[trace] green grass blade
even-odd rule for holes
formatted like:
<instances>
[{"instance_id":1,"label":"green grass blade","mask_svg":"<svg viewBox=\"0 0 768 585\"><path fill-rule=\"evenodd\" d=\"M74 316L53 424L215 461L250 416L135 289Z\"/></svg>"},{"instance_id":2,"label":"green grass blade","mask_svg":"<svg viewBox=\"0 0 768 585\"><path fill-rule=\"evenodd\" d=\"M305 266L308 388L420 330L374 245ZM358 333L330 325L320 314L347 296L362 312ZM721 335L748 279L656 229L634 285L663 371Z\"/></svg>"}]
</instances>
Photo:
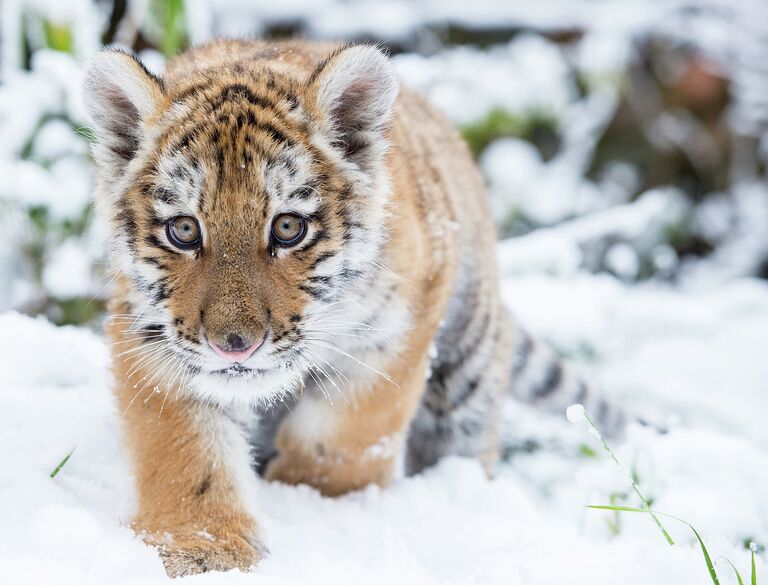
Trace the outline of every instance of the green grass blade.
<instances>
[{"instance_id":1,"label":"green grass blade","mask_svg":"<svg viewBox=\"0 0 768 585\"><path fill-rule=\"evenodd\" d=\"M91 129L86 126L73 126L74 131L79 135L85 139L89 144L95 143L95 134Z\"/></svg>"},{"instance_id":2,"label":"green grass blade","mask_svg":"<svg viewBox=\"0 0 768 585\"><path fill-rule=\"evenodd\" d=\"M150 11L157 25L161 29L160 50L169 58L179 53L187 43L187 38L185 8L184 0L153 0L150 5Z\"/></svg>"},{"instance_id":3,"label":"green grass blade","mask_svg":"<svg viewBox=\"0 0 768 585\"><path fill-rule=\"evenodd\" d=\"M655 514L673 519L686 525L692 530L700 545L712 582L716 585L720 585L715 569L708 551L702 539L699 534L693 526L687 522L673 515L661 512L654 512L648 509L622 506L587 506L588 508L595 509L617 511L637 513Z\"/></svg>"},{"instance_id":4,"label":"green grass blade","mask_svg":"<svg viewBox=\"0 0 768 585\"><path fill-rule=\"evenodd\" d=\"M755 555L756 547L753 542L750 547L751 553L751 585L757 585L757 577L756 568Z\"/></svg>"},{"instance_id":5,"label":"green grass blade","mask_svg":"<svg viewBox=\"0 0 768 585\"><path fill-rule=\"evenodd\" d=\"M65 24L61 24L45 19L42 23L43 31L47 47L54 50L72 54L74 51L74 40L71 28Z\"/></svg>"},{"instance_id":6,"label":"green grass blade","mask_svg":"<svg viewBox=\"0 0 768 585\"><path fill-rule=\"evenodd\" d=\"M643 510L649 514L660 531L670 546L674 545L674 541L668 532L661 523L657 516L651 509L650 504L641 491L633 475L630 475L630 483L632 488L644 506ZM600 441L604 449L619 468L621 469L622 465L613 451L610 447L597 426L588 414L584 410L583 416L594 431L595 434Z\"/></svg>"},{"instance_id":7,"label":"green grass blade","mask_svg":"<svg viewBox=\"0 0 768 585\"><path fill-rule=\"evenodd\" d=\"M54 478L68 461L74 452L77 447L73 447L72 449L61 461L50 474L50 478Z\"/></svg>"},{"instance_id":8,"label":"green grass blade","mask_svg":"<svg viewBox=\"0 0 768 585\"><path fill-rule=\"evenodd\" d=\"M715 585L719 585L719 581L716 574L715 569L710 556L701 537L694 527L686 522L685 523L693 532L698 540L700 544L702 552L704 556L710 576L712 580ZM740 575L738 576L740 583L741 581Z\"/></svg>"},{"instance_id":9,"label":"green grass blade","mask_svg":"<svg viewBox=\"0 0 768 585\"><path fill-rule=\"evenodd\" d=\"M738 585L744 585L742 577L740 573L733 563L727 558L722 556L716 559L714 563L716 564L720 561L725 561L731 567L735 574L737 579Z\"/></svg>"}]
</instances>

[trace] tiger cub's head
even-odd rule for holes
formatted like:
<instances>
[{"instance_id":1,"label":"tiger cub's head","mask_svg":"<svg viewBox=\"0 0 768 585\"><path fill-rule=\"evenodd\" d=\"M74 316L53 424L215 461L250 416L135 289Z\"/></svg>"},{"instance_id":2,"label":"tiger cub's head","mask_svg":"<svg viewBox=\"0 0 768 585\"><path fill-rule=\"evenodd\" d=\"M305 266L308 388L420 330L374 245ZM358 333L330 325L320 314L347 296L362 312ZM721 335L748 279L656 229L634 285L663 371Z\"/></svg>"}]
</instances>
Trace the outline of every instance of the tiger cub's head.
<instances>
[{"instance_id":1,"label":"tiger cub's head","mask_svg":"<svg viewBox=\"0 0 768 585\"><path fill-rule=\"evenodd\" d=\"M268 399L297 385L312 361L313 350L328 342L334 313L344 302L346 293L369 277L384 239L389 185L385 166L386 132L398 90L396 77L388 58L371 46L347 46L334 52L310 73L266 61L238 61L196 68L167 82L151 74L131 54L106 50L93 59L85 77L86 102L95 133L94 156L97 164L96 207L107 223L113 265L130 283L128 314L136 315L132 328L150 332L143 343L154 348L144 353L145 366L161 379L172 366L201 397L216 401Z\"/></svg>"}]
</instances>

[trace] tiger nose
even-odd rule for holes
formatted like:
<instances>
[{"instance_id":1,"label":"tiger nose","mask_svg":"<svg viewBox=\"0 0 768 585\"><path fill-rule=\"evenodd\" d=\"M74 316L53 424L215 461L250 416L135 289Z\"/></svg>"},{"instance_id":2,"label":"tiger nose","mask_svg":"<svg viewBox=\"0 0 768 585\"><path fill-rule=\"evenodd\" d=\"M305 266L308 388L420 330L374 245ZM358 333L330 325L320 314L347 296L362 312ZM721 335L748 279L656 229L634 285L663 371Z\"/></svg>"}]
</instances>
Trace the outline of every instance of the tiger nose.
<instances>
[{"instance_id":1,"label":"tiger nose","mask_svg":"<svg viewBox=\"0 0 768 585\"><path fill-rule=\"evenodd\" d=\"M229 333L226 339L226 343L227 351L237 352L245 350L249 345L243 337L236 333Z\"/></svg>"},{"instance_id":2,"label":"tiger nose","mask_svg":"<svg viewBox=\"0 0 768 585\"><path fill-rule=\"evenodd\" d=\"M209 338L209 344L216 353L228 361L235 363L241 363L247 360L263 343L263 339L255 343L236 333L233 332L228 334L224 344L220 345Z\"/></svg>"}]
</instances>

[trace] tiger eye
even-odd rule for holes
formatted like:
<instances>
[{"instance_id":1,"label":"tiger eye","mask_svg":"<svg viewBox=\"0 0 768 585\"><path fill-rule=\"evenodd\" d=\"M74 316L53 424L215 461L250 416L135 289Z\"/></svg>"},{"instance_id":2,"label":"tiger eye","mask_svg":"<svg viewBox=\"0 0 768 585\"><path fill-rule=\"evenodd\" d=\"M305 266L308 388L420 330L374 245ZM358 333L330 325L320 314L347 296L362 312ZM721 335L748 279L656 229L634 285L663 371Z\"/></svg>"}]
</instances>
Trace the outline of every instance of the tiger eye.
<instances>
[{"instance_id":1,"label":"tiger eye","mask_svg":"<svg viewBox=\"0 0 768 585\"><path fill-rule=\"evenodd\" d=\"M199 224L195 218L188 216L180 216L170 220L166 225L166 231L168 239L173 245L181 249L188 249L196 247L201 243L201 230Z\"/></svg>"},{"instance_id":2,"label":"tiger eye","mask_svg":"<svg viewBox=\"0 0 768 585\"><path fill-rule=\"evenodd\" d=\"M298 244L304 237L306 233L306 219L298 215L285 213L277 216L273 222L272 229L272 237L275 244L284 247L289 247Z\"/></svg>"}]
</instances>

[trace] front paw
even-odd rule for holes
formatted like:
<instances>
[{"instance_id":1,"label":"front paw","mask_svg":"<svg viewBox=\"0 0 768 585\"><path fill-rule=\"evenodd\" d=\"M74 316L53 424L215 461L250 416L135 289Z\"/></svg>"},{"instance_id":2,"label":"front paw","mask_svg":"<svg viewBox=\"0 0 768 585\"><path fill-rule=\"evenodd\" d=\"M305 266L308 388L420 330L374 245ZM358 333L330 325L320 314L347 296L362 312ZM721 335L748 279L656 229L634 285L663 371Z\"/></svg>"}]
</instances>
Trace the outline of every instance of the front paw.
<instances>
[{"instance_id":1,"label":"front paw","mask_svg":"<svg viewBox=\"0 0 768 585\"><path fill-rule=\"evenodd\" d=\"M191 531L168 531L160 535L156 533L152 536L143 535L146 542L157 547L167 573L169 577L180 577L212 571L225 571L236 569L246 572L256 566L266 553L266 549L257 537L234 531L214 535L205 530Z\"/></svg>"}]
</instances>

